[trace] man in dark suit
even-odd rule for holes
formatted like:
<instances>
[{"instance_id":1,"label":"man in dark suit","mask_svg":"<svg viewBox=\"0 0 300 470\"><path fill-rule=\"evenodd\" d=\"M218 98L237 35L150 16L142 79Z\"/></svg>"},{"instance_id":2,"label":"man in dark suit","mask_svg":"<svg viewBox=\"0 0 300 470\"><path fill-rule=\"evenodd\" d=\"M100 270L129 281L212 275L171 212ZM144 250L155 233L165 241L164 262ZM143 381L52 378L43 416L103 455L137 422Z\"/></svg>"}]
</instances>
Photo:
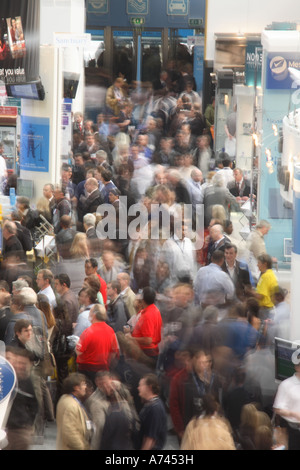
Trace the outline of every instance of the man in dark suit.
<instances>
[{"instance_id":1,"label":"man in dark suit","mask_svg":"<svg viewBox=\"0 0 300 470\"><path fill-rule=\"evenodd\" d=\"M80 208L78 206L78 221L83 225L83 218L85 214L90 213L95 213L99 205L103 204L103 198L98 188L98 182L96 178L88 178L85 183L85 188L87 195L86 199L85 199Z\"/></svg>"},{"instance_id":2,"label":"man in dark suit","mask_svg":"<svg viewBox=\"0 0 300 470\"><path fill-rule=\"evenodd\" d=\"M11 215L11 218L13 222L14 220L17 229L17 233L16 234L22 245L24 252L31 251L33 247L33 243L31 233L29 229L21 224L21 216L17 211L13 211Z\"/></svg>"},{"instance_id":3,"label":"man in dark suit","mask_svg":"<svg viewBox=\"0 0 300 470\"><path fill-rule=\"evenodd\" d=\"M215 224L210 228L210 232L209 232L211 243L209 244L207 258L208 264L210 264L212 255L214 251L219 250L224 252L226 246L231 244L230 240L224 233L223 227L219 224Z\"/></svg>"},{"instance_id":4,"label":"man in dark suit","mask_svg":"<svg viewBox=\"0 0 300 470\"><path fill-rule=\"evenodd\" d=\"M233 282L235 286L237 296L240 300L244 300L245 296L245 288L251 286L250 276L248 266L244 263L240 262L236 259L237 253L237 247L232 244L225 246L225 258L224 263L222 267L223 271L229 275Z\"/></svg>"},{"instance_id":5,"label":"man in dark suit","mask_svg":"<svg viewBox=\"0 0 300 470\"><path fill-rule=\"evenodd\" d=\"M233 171L234 181L229 182L227 186L231 194L243 201L245 201L249 198L251 190L249 181L246 180L243 175L243 171L239 168L235 168Z\"/></svg>"}]
</instances>

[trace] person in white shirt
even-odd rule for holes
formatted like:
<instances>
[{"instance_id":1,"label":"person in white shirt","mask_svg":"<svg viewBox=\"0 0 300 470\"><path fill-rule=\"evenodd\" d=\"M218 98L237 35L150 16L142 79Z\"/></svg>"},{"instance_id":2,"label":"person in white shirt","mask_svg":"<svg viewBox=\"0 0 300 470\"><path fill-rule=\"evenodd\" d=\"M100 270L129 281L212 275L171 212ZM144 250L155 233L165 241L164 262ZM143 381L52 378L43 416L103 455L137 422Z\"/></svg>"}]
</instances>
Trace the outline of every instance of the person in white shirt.
<instances>
[{"instance_id":1,"label":"person in white shirt","mask_svg":"<svg viewBox=\"0 0 300 470\"><path fill-rule=\"evenodd\" d=\"M51 285L52 281L53 281L54 277L52 273L49 269L40 269L37 275L36 282L40 290L39 290L38 294L42 294L46 295L52 308L56 307L57 303L56 301L56 297Z\"/></svg>"},{"instance_id":2,"label":"person in white shirt","mask_svg":"<svg viewBox=\"0 0 300 470\"><path fill-rule=\"evenodd\" d=\"M295 373L293 376L286 379L281 382L278 388L273 405L274 412L282 418L284 419L287 425L288 437L288 450L300 450L300 364L297 356L294 360Z\"/></svg>"}]
</instances>

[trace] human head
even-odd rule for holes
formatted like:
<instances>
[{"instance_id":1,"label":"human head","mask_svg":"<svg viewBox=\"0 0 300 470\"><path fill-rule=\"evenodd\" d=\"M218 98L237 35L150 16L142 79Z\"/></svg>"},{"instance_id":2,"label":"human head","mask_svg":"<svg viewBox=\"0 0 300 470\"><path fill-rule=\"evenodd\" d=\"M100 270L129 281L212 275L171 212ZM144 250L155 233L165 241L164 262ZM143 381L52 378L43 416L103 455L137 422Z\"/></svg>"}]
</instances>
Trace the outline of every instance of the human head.
<instances>
[{"instance_id":1,"label":"human head","mask_svg":"<svg viewBox=\"0 0 300 470\"><path fill-rule=\"evenodd\" d=\"M21 343L25 345L27 341L29 341L32 335L32 325L30 321L26 319L20 319L15 323L14 330L15 335Z\"/></svg>"},{"instance_id":2,"label":"human head","mask_svg":"<svg viewBox=\"0 0 300 470\"><path fill-rule=\"evenodd\" d=\"M86 213L83 218L83 222L84 226L86 229L90 227L95 227L96 221L96 217L95 215L91 213Z\"/></svg>"},{"instance_id":3,"label":"human head","mask_svg":"<svg viewBox=\"0 0 300 470\"><path fill-rule=\"evenodd\" d=\"M25 306L30 305L35 305L37 302L37 295L35 291L32 288L28 287L23 287L20 292L20 294L22 297L23 302Z\"/></svg>"},{"instance_id":4,"label":"human head","mask_svg":"<svg viewBox=\"0 0 300 470\"><path fill-rule=\"evenodd\" d=\"M107 295L110 300L113 300L117 298L121 291L121 284L116 280L112 281L107 284Z\"/></svg>"},{"instance_id":5,"label":"human head","mask_svg":"<svg viewBox=\"0 0 300 470\"><path fill-rule=\"evenodd\" d=\"M143 400L147 401L153 397L154 396L158 396L160 391L159 383L158 378L155 374L149 373L144 376L140 379L138 389L140 398Z\"/></svg>"},{"instance_id":6,"label":"human head","mask_svg":"<svg viewBox=\"0 0 300 470\"><path fill-rule=\"evenodd\" d=\"M103 322L107 321L107 315L105 306L100 304L94 304L90 311L89 317L91 321L91 323L96 322Z\"/></svg>"},{"instance_id":7,"label":"human head","mask_svg":"<svg viewBox=\"0 0 300 470\"><path fill-rule=\"evenodd\" d=\"M88 306L97 302L97 291L94 290L88 287L84 287L80 290L79 295L79 303L84 306Z\"/></svg>"},{"instance_id":8,"label":"human head","mask_svg":"<svg viewBox=\"0 0 300 470\"><path fill-rule=\"evenodd\" d=\"M23 312L24 310L25 305L24 302L22 295L18 294L15 294L11 296L10 303L10 308L12 312L12 313L17 314L15 313Z\"/></svg>"},{"instance_id":9,"label":"human head","mask_svg":"<svg viewBox=\"0 0 300 470\"><path fill-rule=\"evenodd\" d=\"M40 290L42 290L50 286L52 282L54 277L50 269L40 269L37 275L36 282Z\"/></svg>"},{"instance_id":10,"label":"human head","mask_svg":"<svg viewBox=\"0 0 300 470\"><path fill-rule=\"evenodd\" d=\"M6 349L6 358L13 367L15 371L18 380L24 380L30 377L30 374L32 366L32 354L27 349L23 348L18 348L7 346Z\"/></svg>"},{"instance_id":11,"label":"human head","mask_svg":"<svg viewBox=\"0 0 300 470\"><path fill-rule=\"evenodd\" d=\"M130 275L128 273L122 272L117 274L117 279L121 287L121 290L125 290L130 284Z\"/></svg>"},{"instance_id":12,"label":"human head","mask_svg":"<svg viewBox=\"0 0 300 470\"><path fill-rule=\"evenodd\" d=\"M223 251L219 250L215 250L212 254L211 258L211 262L220 266L224 263L225 256Z\"/></svg>"},{"instance_id":13,"label":"human head","mask_svg":"<svg viewBox=\"0 0 300 470\"><path fill-rule=\"evenodd\" d=\"M193 357L192 362L194 371L200 376L202 376L211 371L212 367L212 359L211 355L207 352L201 349L195 351Z\"/></svg>"},{"instance_id":14,"label":"human head","mask_svg":"<svg viewBox=\"0 0 300 470\"><path fill-rule=\"evenodd\" d=\"M15 294L19 292L23 287L27 287L29 286L27 282L28 281L26 281L22 279L17 279L17 280L12 282L12 293Z\"/></svg>"},{"instance_id":15,"label":"human head","mask_svg":"<svg viewBox=\"0 0 300 470\"><path fill-rule=\"evenodd\" d=\"M98 263L96 259L94 258L90 258L85 261L85 272L86 276L93 275L91 274L96 274L98 269Z\"/></svg>"},{"instance_id":16,"label":"human head","mask_svg":"<svg viewBox=\"0 0 300 470\"><path fill-rule=\"evenodd\" d=\"M51 184L45 184L43 188L43 195L46 199L50 200L53 196L53 194L54 186Z\"/></svg>"},{"instance_id":17,"label":"human head","mask_svg":"<svg viewBox=\"0 0 300 470\"><path fill-rule=\"evenodd\" d=\"M256 229L260 231L262 234L263 235L267 235L270 229L271 229L271 225L268 221L264 220L262 220L256 225Z\"/></svg>"},{"instance_id":18,"label":"human head","mask_svg":"<svg viewBox=\"0 0 300 470\"><path fill-rule=\"evenodd\" d=\"M150 306L148 305L154 304L156 297L156 293L154 289L148 286L143 289L143 304L144 302L145 306Z\"/></svg>"},{"instance_id":19,"label":"human head","mask_svg":"<svg viewBox=\"0 0 300 470\"><path fill-rule=\"evenodd\" d=\"M212 226L209 231L210 237L213 242L215 242L221 239L222 239L224 231L222 225L218 224L216 224Z\"/></svg>"},{"instance_id":20,"label":"human head","mask_svg":"<svg viewBox=\"0 0 300 470\"><path fill-rule=\"evenodd\" d=\"M85 185L84 185L86 190L89 194L93 192L93 191L98 189L98 182L96 178L89 178L85 181Z\"/></svg>"},{"instance_id":21,"label":"human head","mask_svg":"<svg viewBox=\"0 0 300 470\"><path fill-rule=\"evenodd\" d=\"M76 396L77 398L82 399L84 398L86 391L86 379L85 375L80 373L75 372L73 373L72 373L64 380L63 385L63 392L66 394L71 394Z\"/></svg>"},{"instance_id":22,"label":"human head","mask_svg":"<svg viewBox=\"0 0 300 470\"><path fill-rule=\"evenodd\" d=\"M104 251L102 255L102 260L105 267L105 268L109 270L110 269L114 266L115 259L115 255L114 255L113 251L112 251L106 250L108 251Z\"/></svg>"},{"instance_id":23,"label":"human head","mask_svg":"<svg viewBox=\"0 0 300 470\"><path fill-rule=\"evenodd\" d=\"M61 274L55 276L54 281L54 285L56 292L60 295L70 289L71 283L69 276L65 273L61 273Z\"/></svg>"},{"instance_id":24,"label":"human head","mask_svg":"<svg viewBox=\"0 0 300 470\"><path fill-rule=\"evenodd\" d=\"M226 246L225 247L225 259L229 266L233 266L234 263L236 259L237 253L237 248L235 245L231 244Z\"/></svg>"},{"instance_id":25,"label":"human head","mask_svg":"<svg viewBox=\"0 0 300 470\"><path fill-rule=\"evenodd\" d=\"M265 253L260 255L259 255L257 259L258 259L257 263L258 267L261 272L264 272L269 269L272 269L272 260L271 256Z\"/></svg>"}]
</instances>

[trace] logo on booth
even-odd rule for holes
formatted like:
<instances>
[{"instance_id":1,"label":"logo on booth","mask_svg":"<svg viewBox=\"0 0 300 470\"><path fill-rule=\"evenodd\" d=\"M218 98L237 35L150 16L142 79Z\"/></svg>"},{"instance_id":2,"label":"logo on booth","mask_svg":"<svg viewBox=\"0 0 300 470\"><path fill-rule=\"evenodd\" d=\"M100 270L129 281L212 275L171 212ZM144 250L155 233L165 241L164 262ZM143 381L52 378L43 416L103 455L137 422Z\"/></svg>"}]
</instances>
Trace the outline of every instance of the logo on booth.
<instances>
[{"instance_id":1,"label":"logo on booth","mask_svg":"<svg viewBox=\"0 0 300 470\"><path fill-rule=\"evenodd\" d=\"M270 68L272 75L273 78L278 81L282 81L286 79L288 75L288 66L287 62L285 58L281 56L276 56L271 59L270 64Z\"/></svg>"}]
</instances>

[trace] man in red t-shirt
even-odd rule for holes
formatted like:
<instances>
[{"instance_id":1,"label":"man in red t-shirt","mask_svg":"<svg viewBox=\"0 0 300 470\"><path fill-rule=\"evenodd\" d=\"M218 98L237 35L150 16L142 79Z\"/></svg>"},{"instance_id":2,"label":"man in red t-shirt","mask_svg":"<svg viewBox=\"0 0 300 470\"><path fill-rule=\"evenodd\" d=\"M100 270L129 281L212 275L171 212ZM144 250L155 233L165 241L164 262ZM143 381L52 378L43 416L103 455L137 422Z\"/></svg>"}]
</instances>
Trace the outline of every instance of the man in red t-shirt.
<instances>
[{"instance_id":1,"label":"man in red t-shirt","mask_svg":"<svg viewBox=\"0 0 300 470\"><path fill-rule=\"evenodd\" d=\"M108 370L113 366L115 362L119 357L119 347L117 339L113 329L106 323L107 318L105 306L99 304L95 304L90 311L89 317L91 324L81 335L76 347L77 361L78 371L83 373L93 381L97 371Z\"/></svg>"},{"instance_id":2,"label":"man in red t-shirt","mask_svg":"<svg viewBox=\"0 0 300 470\"><path fill-rule=\"evenodd\" d=\"M100 281L100 293L102 294L104 305L106 305L107 301L107 285L104 279L99 275L97 271L98 269L98 263L96 259L94 258L90 258L85 261L85 270L86 276L89 276L95 274L97 275Z\"/></svg>"},{"instance_id":3,"label":"man in red t-shirt","mask_svg":"<svg viewBox=\"0 0 300 470\"><path fill-rule=\"evenodd\" d=\"M158 346L161 341L162 320L160 312L154 303L156 296L155 290L150 287L144 287L142 296L143 296L142 302L143 308L140 313L140 316L131 334L141 349L145 354L156 362L159 354L159 350Z\"/></svg>"}]
</instances>

